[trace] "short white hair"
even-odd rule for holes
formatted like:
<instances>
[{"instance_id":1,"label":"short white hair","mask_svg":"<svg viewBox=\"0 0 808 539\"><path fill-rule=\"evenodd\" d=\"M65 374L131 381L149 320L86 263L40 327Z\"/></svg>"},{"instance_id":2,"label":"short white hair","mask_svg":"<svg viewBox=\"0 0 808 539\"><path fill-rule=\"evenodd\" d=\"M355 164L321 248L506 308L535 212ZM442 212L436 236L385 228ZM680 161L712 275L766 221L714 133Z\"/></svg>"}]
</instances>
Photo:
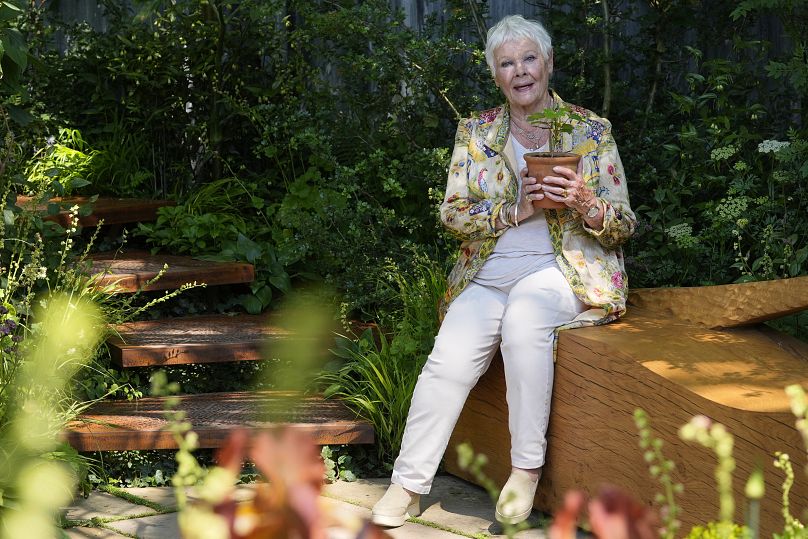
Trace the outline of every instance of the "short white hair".
<instances>
[{"instance_id":1,"label":"short white hair","mask_svg":"<svg viewBox=\"0 0 808 539\"><path fill-rule=\"evenodd\" d=\"M494 54L496 49L505 42L524 39L530 39L536 44L545 61L549 59L552 48L552 41L550 35L542 24L534 20L529 20L520 15L510 15L504 17L495 25L488 30L485 51L486 61L493 77L495 75Z\"/></svg>"}]
</instances>

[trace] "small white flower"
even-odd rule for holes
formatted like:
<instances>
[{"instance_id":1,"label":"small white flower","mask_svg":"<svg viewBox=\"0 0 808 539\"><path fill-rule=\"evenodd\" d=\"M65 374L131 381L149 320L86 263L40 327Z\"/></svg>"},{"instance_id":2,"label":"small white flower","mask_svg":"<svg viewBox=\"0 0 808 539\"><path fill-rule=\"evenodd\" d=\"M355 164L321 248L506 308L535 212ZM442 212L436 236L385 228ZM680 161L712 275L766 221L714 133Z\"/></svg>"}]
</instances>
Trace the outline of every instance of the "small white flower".
<instances>
[{"instance_id":1,"label":"small white flower","mask_svg":"<svg viewBox=\"0 0 808 539\"><path fill-rule=\"evenodd\" d=\"M773 140L765 140L758 145L758 153L776 153L786 147L790 146L790 142L784 142Z\"/></svg>"}]
</instances>

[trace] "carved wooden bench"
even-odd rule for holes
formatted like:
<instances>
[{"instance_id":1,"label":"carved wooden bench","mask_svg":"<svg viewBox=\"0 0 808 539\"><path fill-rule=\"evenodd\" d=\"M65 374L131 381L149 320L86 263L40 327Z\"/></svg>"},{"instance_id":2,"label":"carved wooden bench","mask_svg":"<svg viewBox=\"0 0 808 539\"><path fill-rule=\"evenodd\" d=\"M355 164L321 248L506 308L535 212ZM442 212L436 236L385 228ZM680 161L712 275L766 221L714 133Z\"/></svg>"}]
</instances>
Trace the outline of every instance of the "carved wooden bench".
<instances>
[{"instance_id":1,"label":"carved wooden bench","mask_svg":"<svg viewBox=\"0 0 808 539\"><path fill-rule=\"evenodd\" d=\"M686 488L681 498L683 533L693 525L717 519L718 500L714 478L715 458L707 449L680 440L676 431L698 413L726 425L735 438L736 522L742 522L745 480L756 466L765 472L766 495L761 508L761 532L768 536L784 527L780 509L782 473L772 465L775 450L791 455L797 480L791 492L792 514L799 515L808 505L808 479L805 475L806 449L797 430L783 387L797 383L808 386L808 344L757 323L808 309L808 276L791 279L709 287L637 290L631 293L627 315L615 324L560 332L548 442L547 462L533 506L549 513L559 506L567 489L580 489L592 493L602 482L620 485L649 505L661 488L648 474L632 417L636 407L648 411L654 433L664 440L663 452L677 463L672 477ZM505 384L501 360L495 360L470 396L449 444L445 466L452 474L474 480L457 466L454 446L465 441L489 458L486 473L502 485L510 472L509 441Z\"/></svg>"}]
</instances>

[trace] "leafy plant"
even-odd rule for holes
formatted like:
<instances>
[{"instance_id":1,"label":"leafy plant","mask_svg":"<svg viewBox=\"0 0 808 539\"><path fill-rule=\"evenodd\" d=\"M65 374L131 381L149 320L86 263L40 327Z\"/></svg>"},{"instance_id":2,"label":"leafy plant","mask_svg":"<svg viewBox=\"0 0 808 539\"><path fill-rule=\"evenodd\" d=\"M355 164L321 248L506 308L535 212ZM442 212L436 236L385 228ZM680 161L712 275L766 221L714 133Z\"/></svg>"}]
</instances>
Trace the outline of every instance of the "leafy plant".
<instances>
[{"instance_id":1,"label":"leafy plant","mask_svg":"<svg viewBox=\"0 0 808 539\"><path fill-rule=\"evenodd\" d=\"M340 451L340 448L335 449L327 445L321 448L320 454L323 460L325 470L324 475L324 479L329 482L333 482L339 480L350 482L355 481L357 477L352 468L352 458L350 454Z\"/></svg>"},{"instance_id":2,"label":"leafy plant","mask_svg":"<svg viewBox=\"0 0 808 539\"><path fill-rule=\"evenodd\" d=\"M27 174L28 188L28 194L52 193L59 196L73 195L80 189L91 184L90 176L93 172L94 162L98 155L97 151L89 149L78 131L61 128L58 137L49 137L46 146L40 150L32 157L31 164Z\"/></svg>"},{"instance_id":3,"label":"leafy plant","mask_svg":"<svg viewBox=\"0 0 808 539\"><path fill-rule=\"evenodd\" d=\"M734 522L735 500L732 490L732 474L735 468L733 453L734 439L722 424L714 423L704 416L696 416L679 430L679 437L686 441L692 441L712 450L717 458L715 477L719 500L719 511L718 520L695 526L686 534L688 539L735 538L755 538L759 536L760 501L765 493L762 469L755 469L749 476L744 491L747 501L745 526ZM663 537L674 537L678 526L677 516L680 510L674 496L683 492L681 486L672 482L670 474L675 465L662 454L662 442L651 434L647 416L644 411L637 409L635 413L635 422L640 434L640 445L645 451L645 458L652 476L660 481L665 493L657 496L656 503L664 503L662 510L665 526L662 531ZM776 539L802 538L806 536L805 525L791 514L789 496L795 477L788 454L776 452L774 466L784 472L781 504L784 521L783 534L773 534ZM799 384L786 387L793 412L797 418L796 428L808 443L808 399L803 388Z\"/></svg>"},{"instance_id":4,"label":"leafy plant","mask_svg":"<svg viewBox=\"0 0 808 539\"><path fill-rule=\"evenodd\" d=\"M438 321L437 302L445 289L445 279L438 277L441 267L422 259L415 276L408 277L394 272L393 277L399 297L403 304L402 310L388 319L394 333L391 341L382 330L367 329L357 341L338 335L333 353L339 358L327 366L319 380L327 386L324 393L326 397L337 397L374 425L376 436L376 447L380 461L391 467L393 458L398 454L412 395L418 375L434 342Z\"/></svg>"},{"instance_id":5,"label":"leafy plant","mask_svg":"<svg viewBox=\"0 0 808 539\"><path fill-rule=\"evenodd\" d=\"M563 134L571 134L573 130L573 122L579 122L585 120L582 116L569 107L558 105L554 105L536 113L530 115L526 118L532 124L544 127L550 132L549 143L550 153L553 157L560 151L561 147Z\"/></svg>"},{"instance_id":6,"label":"leafy plant","mask_svg":"<svg viewBox=\"0 0 808 539\"><path fill-rule=\"evenodd\" d=\"M18 28L17 21L24 14L25 4L19 0L5 0L0 5L0 45L0 81L5 92L14 93L19 91L23 73L28 65L28 49L25 38ZM14 113L19 114L20 109L14 106Z\"/></svg>"},{"instance_id":7,"label":"leafy plant","mask_svg":"<svg viewBox=\"0 0 808 539\"><path fill-rule=\"evenodd\" d=\"M55 295L34 315L33 332L23 345L23 359L9 379L5 379L1 394L4 414L0 420L0 450L4 456L4 465L0 471L0 527L3 536L14 537L22 536L47 537L55 534L56 512L70 500L81 470L86 470L86 464L75 451L57 439L67 421L73 417L77 409L68 395L70 379L92 356L101 334L98 330L101 324L100 314L92 304L79 298Z\"/></svg>"},{"instance_id":8,"label":"leafy plant","mask_svg":"<svg viewBox=\"0 0 808 539\"><path fill-rule=\"evenodd\" d=\"M644 453L644 459L649 466L649 474L659 482L664 490L655 497L656 503L660 505L663 522L663 528L659 534L665 539L674 539L681 524L678 519L681 509L676 500L676 496L682 494L684 490L682 483L676 483L672 480L671 473L675 467L675 463L665 457L662 451L663 441L653 436L650 426L648 417L644 410L636 409L634 413L634 421L639 433L639 444Z\"/></svg>"}]
</instances>

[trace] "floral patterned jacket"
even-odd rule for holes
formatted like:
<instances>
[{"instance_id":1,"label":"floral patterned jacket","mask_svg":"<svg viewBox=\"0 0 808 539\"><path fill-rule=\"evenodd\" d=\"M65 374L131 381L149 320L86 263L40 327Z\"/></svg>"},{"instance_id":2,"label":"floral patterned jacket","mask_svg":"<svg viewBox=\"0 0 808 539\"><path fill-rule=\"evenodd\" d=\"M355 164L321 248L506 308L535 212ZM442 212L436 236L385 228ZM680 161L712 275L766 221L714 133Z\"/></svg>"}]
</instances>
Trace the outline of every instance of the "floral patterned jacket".
<instances>
[{"instance_id":1,"label":"floral patterned jacket","mask_svg":"<svg viewBox=\"0 0 808 539\"><path fill-rule=\"evenodd\" d=\"M563 134L562 150L581 154L583 163L583 179L605 205L604 229L596 231L587 226L578 212L572 209L544 210L557 263L577 297L591 309L560 329L606 323L625 313L628 284L620 246L634 233L636 219L630 207L624 172L609 121L583 108L565 103L553 92L555 104L569 107L585 118L581 121L572 121L573 132ZM507 229L495 230L495 220L502 204L515 201L518 193L518 172L509 138L509 109L508 104L473 115L460 121L450 164L446 192L440 211L443 224L462 242L458 259L448 278L448 289L441 306L441 314L445 314L451 301L469 284L493 250L497 239Z\"/></svg>"}]
</instances>

